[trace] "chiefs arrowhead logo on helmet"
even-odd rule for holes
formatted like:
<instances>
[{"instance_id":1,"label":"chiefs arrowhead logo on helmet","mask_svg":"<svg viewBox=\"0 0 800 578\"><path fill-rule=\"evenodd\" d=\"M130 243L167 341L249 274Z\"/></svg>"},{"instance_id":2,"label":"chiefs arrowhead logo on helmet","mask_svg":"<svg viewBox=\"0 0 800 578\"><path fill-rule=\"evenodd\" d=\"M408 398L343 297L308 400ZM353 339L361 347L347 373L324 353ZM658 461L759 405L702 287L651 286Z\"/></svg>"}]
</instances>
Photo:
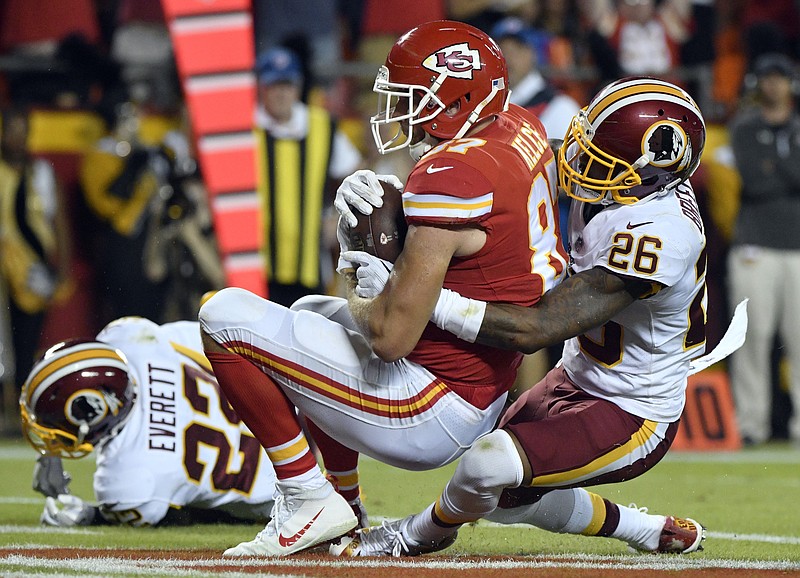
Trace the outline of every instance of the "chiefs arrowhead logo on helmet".
<instances>
[{"instance_id":1,"label":"chiefs arrowhead logo on helmet","mask_svg":"<svg viewBox=\"0 0 800 578\"><path fill-rule=\"evenodd\" d=\"M424 67L435 72L440 73L446 72L450 76L465 79L473 79L473 70L480 70L482 66L480 54L479 50L470 48L468 44L465 42L442 48L425 58L422 63Z\"/></svg>"},{"instance_id":2,"label":"chiefs arrowhead logo on helmet","mask_svg":"<svg viewBox=\"0 0 800 578\"><path fill-rule=\"evenodd\" d=\"M507 109L508 101L508 73L505 59L495 41L481 30L461 22L442 20L421 24L401 36L390 51L376 78L373 90L378 96L378 113L370 118L372 133L379 153L384 154L407 147L415 161L437 144L431 140L448 140L464 136L472 126Z\"/></svg>"}]
</instances>

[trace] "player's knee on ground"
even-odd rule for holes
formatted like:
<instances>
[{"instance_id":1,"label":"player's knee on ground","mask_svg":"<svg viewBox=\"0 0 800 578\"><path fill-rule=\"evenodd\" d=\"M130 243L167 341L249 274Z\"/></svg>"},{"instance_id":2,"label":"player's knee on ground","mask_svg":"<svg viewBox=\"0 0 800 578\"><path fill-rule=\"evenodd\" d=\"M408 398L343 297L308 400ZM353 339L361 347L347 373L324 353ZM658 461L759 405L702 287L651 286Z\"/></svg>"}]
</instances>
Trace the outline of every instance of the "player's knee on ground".
<instances>
[{"instance_id":1,"label":"player's knee on ground","mask_svg":"<svg viewBox=\"0 0 800 578\"><path fill-rule=\"evenodd\" d=\"M443 505L458 517L481 517L494 510L504 488L519 486L523 477L523 468L517 449L508 433L502 430L497 430L478 439L469 450L464 453L442 499Z\"/></svg>"}]
</instances>

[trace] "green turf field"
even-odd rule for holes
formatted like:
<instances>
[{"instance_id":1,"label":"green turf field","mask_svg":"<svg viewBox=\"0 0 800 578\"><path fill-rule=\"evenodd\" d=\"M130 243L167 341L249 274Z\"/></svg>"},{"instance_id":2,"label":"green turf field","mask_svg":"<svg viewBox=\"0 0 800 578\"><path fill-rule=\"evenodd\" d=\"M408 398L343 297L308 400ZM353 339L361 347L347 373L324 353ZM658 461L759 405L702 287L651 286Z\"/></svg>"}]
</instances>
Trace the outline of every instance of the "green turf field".
<instances>
[{"instance_id":1,"label":"green turf field","mask_svg":"<svg viewBox=\"0 0 800 578\"><path fill-rule=\"evenodd\" d=\"M649 507L650 512L694 517L709 528L704 551L691 556L726 560L781 561L793 569L800 569L800 450L782 443L762 449L720 454L674 453L645 476L627 483L597 488L597 492L617 502ZM31 489L31 476L35 455L22 441L1 441L0 446L0 470L3 482L0 491L0 545L6 549L15 545L164 549L207 549L218 550L253 537L261 526L229 526L141 529L106 527L70 529L43 528L38 521L44 499ZM503 527L483 522L463 529L456 544L446 552L451 555L511 555L584 553L594 555L617 555L626 553L626 546L616 540L557 535L524 527ZM430 503L437 495L453 468L421 474L396 470L370 460L362 460L362 477L365 503L373 520L401 517ZM65 469L73 475L72 492L85 499L92 500L91 479L94 463L92 458L65 462ZM20 567L4 557L0 548L0 575L21 571Z\"/></svg>"}]
</instances>

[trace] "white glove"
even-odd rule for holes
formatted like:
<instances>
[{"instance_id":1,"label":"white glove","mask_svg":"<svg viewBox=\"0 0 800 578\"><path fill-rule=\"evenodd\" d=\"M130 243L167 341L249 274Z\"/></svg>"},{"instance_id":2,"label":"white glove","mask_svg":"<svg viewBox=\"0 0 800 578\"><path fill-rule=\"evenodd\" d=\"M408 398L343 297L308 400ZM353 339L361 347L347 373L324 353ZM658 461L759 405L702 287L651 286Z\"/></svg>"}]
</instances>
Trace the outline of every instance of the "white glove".
<instances>
[{"instance_id":1,"label":"white glove","mask_svg":"<svg viewBox=\"0 0 800 578\"><path fill-rule=\"evenodd\" d=\"M383 203L382 199L383 191L379 181L385 182L400 190L404 189L403 184L396 175L379 175L370 170L362 169L345 178L337 190L333 206L350 227L355 227L357 223L357 218L350 207L354 207L361 213L367 215L372 214L373 207L381 207Z\"/></svg>"},{"instance_id":2,"label":"white glove","mask_svg":"<svg viewBox=\"0 0 800 578\"><path fill-rule=\"evenodd\" d=\"M447 331L468 342L475 342L484 318L486 307L486 302L465 297L454 291L443 288L431 317L431 321L440 328Z\"/></svg>"},{"instance_id":3,"label":"white glove","mask_svg":"<svg viewBox=\"0 0 800 578\"><path fill-rule=\"evenodd\" d=\"M388 281L393 264L363 251L348 251L341 254L340 259L343 259L351 263L351 267L357 264L356 273L358 283L355 289L355 293L360 297L365 298L373 298L380 294Z\"/></svg>"},{"instance_id":4,"label":"white glove","mask_svg":"<svg viewBox=\"0 0 800 578\"><path fill-rule=\"evenodd\" d=\"M350 270L354 268L353 264L346 260L343 256L345 253L350 252L349 239L349 227L344 216L345 215L340 215L338 221L336 234L340 247L340 251L336 269L337 273L342 274L345 270Z\"/></svg>"},{"instance_id":5,"label":"white glove","mask_svg":"<svg viewBox=\"0 0 800 578\"><path fill-rule=\"evenodd\" d=\"M96 508L77 497L69 494L61 494L57 498L47 497L45 503L45 507L40 519L41 523L53 526L68 527L82 525L89 525L95 517L95 512Z\"/></svg>"}]
</instances>

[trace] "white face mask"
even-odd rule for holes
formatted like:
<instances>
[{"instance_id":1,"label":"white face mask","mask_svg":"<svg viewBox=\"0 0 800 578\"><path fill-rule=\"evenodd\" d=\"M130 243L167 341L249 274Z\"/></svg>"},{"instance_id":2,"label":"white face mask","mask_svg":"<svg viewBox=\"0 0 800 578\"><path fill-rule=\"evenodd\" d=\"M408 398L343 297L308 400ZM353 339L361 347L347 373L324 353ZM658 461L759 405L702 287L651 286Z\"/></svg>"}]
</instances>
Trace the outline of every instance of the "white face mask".
<instances>
[{"instance_id":1,"label":"white face mask","mask_svg":"<svg viewBox=\"0 0 800 578\"><path fill-rule=\"evenodd\" d=\"M415 145L411 145L411 135L405 135L401 129L403 122L411 134L415 127L431 120L445 109L445 104L435 95L441 81L435 82L432 88L422 86L390 82L388 78L388 69L382 65L372 90L379 96L378 112L370 118L372 133L379 153L384 154ZM397 114L396 109L399 103L406 114ZM421 152L420 157L425 153L428 149Z\"/></svg>"}]
</instances>

